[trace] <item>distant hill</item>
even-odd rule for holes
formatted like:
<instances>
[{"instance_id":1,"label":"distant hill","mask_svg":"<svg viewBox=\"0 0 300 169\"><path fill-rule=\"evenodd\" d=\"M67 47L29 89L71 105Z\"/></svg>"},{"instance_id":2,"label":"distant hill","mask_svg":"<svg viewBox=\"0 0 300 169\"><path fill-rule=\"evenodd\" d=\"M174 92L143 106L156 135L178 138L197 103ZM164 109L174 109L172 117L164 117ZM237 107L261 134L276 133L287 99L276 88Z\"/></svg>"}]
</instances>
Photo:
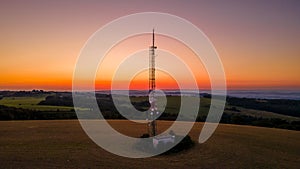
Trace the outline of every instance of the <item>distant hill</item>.
<instances>
[{"instance_id":1,"label":"distant hill","mask_svg":"<svg viewBox=\"0 0 300 169\"><path fill-rule=\"evenodd\" d=\"M295 130L300 130L300 119L299 115L300 109L300 101L295 100L257 99L228 97L226 106L223 115L221 119L221 123L234 124L249 125L280 128ZM14 92L4 91L0 92L2 97L0 101L0 120L37 120L60 119L73 119L77 117L73 106L72 92L46 92L37 90L29 92ZM115 106L111 96L109 93L97 93L96 96L97 102L103 116L107 119L125 119L118 111ZM159 118L159 120L176 120L180 107L180 96L170 95L167 98L167 103L164 111ZM199 111L196 120L203 123L205 121L210 107L211 95L207 94L201 94L200 105ZM145 111L149 109L148 96L130 96L131 103L138 111ZM81 103L83 104L79 108L83 114L89 114L89 103ZM133 113L129 116L134 119L145 119L147 118ZM122 107L123 105L126 110L128 105L122 102L124 95L118 95ZM182 118L189 122L190 118L186 112ZM86 116L86 118L94 118L90 117Z\"/></svg>"}]
</instances>

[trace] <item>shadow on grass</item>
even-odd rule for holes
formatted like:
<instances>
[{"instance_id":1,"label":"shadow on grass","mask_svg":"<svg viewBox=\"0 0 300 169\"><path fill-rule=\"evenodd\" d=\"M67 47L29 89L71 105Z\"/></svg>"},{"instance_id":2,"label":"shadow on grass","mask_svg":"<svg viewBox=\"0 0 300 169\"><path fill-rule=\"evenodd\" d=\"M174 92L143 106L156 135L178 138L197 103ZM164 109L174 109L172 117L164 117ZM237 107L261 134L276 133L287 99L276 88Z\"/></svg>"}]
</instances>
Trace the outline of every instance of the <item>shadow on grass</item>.
<instances>
[{"instance_id":1,"label":"shadow on grass","mask_svg":"<svg viewBox=\"0 0 300 169\"><path fill-rule=\"evenodd\" d=\"M158 143L157 147L155 148L153 143L152 140L146 140L140 141L136 143L135 148L140 151L146 152L147 153L156 154L162 150L167 150L167 151L159 155L169 155L179 153L183 151L185 151L193 147L195 144L194 142L189 135L184 136L176 135L175 136L175 143ZM148 134L144 134L139 138L149 138L149 136Z\"/></svg>"}]
</instances>

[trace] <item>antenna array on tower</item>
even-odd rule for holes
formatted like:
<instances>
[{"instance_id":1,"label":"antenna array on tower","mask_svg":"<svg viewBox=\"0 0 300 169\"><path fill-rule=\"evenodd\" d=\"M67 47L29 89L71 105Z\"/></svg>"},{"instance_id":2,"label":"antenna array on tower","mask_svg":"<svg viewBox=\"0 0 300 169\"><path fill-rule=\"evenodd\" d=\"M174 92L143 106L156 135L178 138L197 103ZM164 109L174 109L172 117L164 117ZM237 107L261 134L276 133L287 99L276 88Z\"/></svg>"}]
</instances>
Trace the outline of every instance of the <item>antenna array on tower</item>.
<instances>
[{"instance_id":1,"label":"antenna array on tower","mask_svg":"<svg viewBox=\"0 0 300 169\"><path fill-rule=\"evenodd\" d=\"M157 48L154 43L155 41L154 29L153 28L152 39L152 46L150 46L149 51L149 101L151 106L150 107L150 111L148 114L148 121L149 119L148 126L148 131L150 136L155 136L157 133L156 129L157 131L156 123L155 119L159 112L158 112L156 103L155 92L156 83L155 82L155 49Z\"/></svg>"}]
</instances>

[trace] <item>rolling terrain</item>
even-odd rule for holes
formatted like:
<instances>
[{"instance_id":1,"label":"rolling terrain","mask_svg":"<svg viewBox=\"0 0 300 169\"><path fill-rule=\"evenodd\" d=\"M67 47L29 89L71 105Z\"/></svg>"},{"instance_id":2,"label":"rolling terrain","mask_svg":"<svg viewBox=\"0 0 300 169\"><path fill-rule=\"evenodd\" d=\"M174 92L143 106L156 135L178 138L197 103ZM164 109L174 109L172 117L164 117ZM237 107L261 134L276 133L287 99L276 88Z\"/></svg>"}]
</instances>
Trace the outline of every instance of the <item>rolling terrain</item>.
<instances>
[{"instance_id":1,"label":"rolling terrain","mask_svg":"<svg viewBox=\"0 0 300 169\"><path fill-rule=\"evenodd\" d=\"M133 159L121 157L110 153L99 147L89 139L80 126L78 120L36 120L34 121L0 121L0 164L1 168L298 168L300 161L300 132L288 130L248 126L244 126L225 124L220 124L213 136L206 142L202 144L196 144L193 148L177 154L159 156L141 159ZM117 130L127 135L137 137L146 131L144 124L136 124L123 120L110 120L109 123ZM203 123L197 122L189 134L196 142ZM173 122L169 121L158 121L158 129L163 130L169 126Z\"/></svg>"},{"instance_id":2,"label":"rolling terrain","mask_svg":"<svg viewBox=\"0 0 300 169\"><path fill-rule=\"evenodd\" d=\"M42 120L65 119L76 119L75 109L80 111L85 115L89 114L91 109L90 108L89 101L84 101L83 104L74 108L71 92L43 92L39 91L27 92L23 92L3 91L0 95L0 120ZM300 105L300 100L261 99L239 98L228 97L227 102L221 121L221 123L270 127L280 128L294 130L300 130L300 119L299 115ZM117 110L110 94L109 93L103 94L97 93L96 98L101 112L106 119L125 119ZM174 96L170 95L166 97L165 108L159 118L161 120L169 120L173 121L177 118L180 108L180 104L181 100L180 96ZM118 95L117 99L121 107L129 112L135 112L130 110L129 111L130 103L139 111L147 111L149 108L148 96L131 96L130 99L131 103L126 102L125 101L126 96ZM203 94L200 98L200 104L196 121L201 122L205 122L210 106L211 100L209 94ZM141 114L131 113L130 118L143 120L147 118L146 116L139 115ZM188 98L190 99L189 106L193 106L199 102L199 98L193 96ZM190 112L184 112L180 117L187 121L191 120ZM95 118L86 116L86 118Z\"/></svg>"}]
</instances>

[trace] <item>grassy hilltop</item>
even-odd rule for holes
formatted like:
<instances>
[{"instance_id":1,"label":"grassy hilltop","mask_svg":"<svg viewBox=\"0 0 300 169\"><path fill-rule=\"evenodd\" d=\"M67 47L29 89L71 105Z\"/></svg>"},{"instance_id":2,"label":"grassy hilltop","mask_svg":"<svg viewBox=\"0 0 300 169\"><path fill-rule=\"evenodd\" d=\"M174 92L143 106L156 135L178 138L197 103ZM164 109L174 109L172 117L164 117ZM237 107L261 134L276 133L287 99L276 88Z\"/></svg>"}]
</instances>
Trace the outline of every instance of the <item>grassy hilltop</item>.
<instances>
[{"instance_id":1,"label":"grassy hilltop","mask_svg":"<svg viewBox=\"0 0 300 169\"><path fill-rule=\"evenodd\" d=\"M51 121L0 121L0 128L0 164L2 168L104 168L207 168L288 168L295 169L299 167L300 159L300 132L288 130L236 125L220 124L216 131L210 139L203 144L196 144L193 148L178 154L156 156L156 157L141 159L133 159L121 157L110 153L104 150L91 141L81 128L77 120L67 120L61 121L53 120ZM112 120L108 122L117 130L129 136L137 137L146 130L145 124L134 124L127 121L119 120ZM197 140L203 124L199 122L193 128L189 134L193 140ZM171 121L158 121L158 126L160 131L171 125Z\"/></svg>"}]
</instances>

